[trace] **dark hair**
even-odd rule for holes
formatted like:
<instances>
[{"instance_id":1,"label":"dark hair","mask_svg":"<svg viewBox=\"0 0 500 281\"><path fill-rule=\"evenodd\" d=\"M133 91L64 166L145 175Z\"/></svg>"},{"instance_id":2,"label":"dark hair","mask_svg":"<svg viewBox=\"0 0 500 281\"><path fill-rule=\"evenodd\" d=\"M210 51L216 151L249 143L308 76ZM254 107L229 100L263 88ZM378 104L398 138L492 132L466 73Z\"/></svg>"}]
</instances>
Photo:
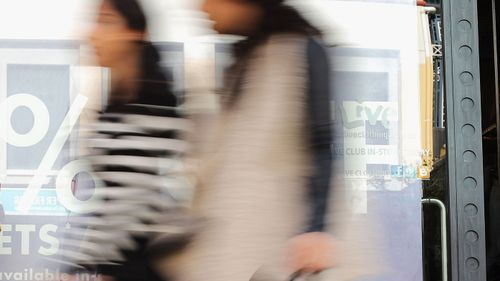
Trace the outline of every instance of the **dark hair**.
<instances>
[{"instance_id":1,"label":"dark hair","mask_svg":"<svg viewBox=\"0 0 500 281\"><path fill-rule=\"evenodd\" d=\"M320 30L315 27L309 22L295 9L290 6L283 4L284 0L248 0L246 1L254 2L260 6L263 9L264 13L259 32L265 35L269 35L275 33L284 32L301 33L307 35L312 35L316 36L321 34Z\"/></svg>"},{"instance_id":2,"label":"dark hair","mask_svg":"<svg viewBox=\"0 0 500 281\"><path fill-rule=\"evenodd\" d=\"M136 42L141 46L141 60L140 64L141 74L140 80L142 81L141 85L139 89L139 93L146 92L145 89L150 89L152 84L159 91L170 92L169 81L160 65L161 56L155 46L144 38L145 39ZM139 0L103 0L110 3L117 12L122 15L130 29L141 32L147 33L148 25L147 18Z\"/></svg>"},{"instance_id":3,"label":"dark hair","mask_svg":"<svg viewBox=\"0 0 500 281\"><path fill-rule=\"evenodd\" d=\"M142 7L138 1L139 0L103 0L111 4L116 11L122 15L126 22L128 27L133 30L146 33L148 27L147 18ZM141 67L144 71L148 71L152 69L156 71L160 58L160 56L157 50L151 43L145 40L141 40L136 42L142 46L142 52Z\"/></svg>"},{"instance_id":4,"label":"dark hair","mask_svg":"<svg viewBox=\"0 0 500 281\"><path fill-rule=\"evenodd\" d=\"M143 8L137 0L104 0L111 4L117 12L119 12L124 18L126 20L127 26L133 30L144 32L147 32L148 25L146 17Z\"/></svg>"},{"instance_id":5,"label":"dark hair","mask_svg":"<svg viewBox=\"0 0 500 281\"><path fill-rule=\"evenodd\" d=\"M284 0L244 0L253 3L254 3L260 6L264 12L260 23L256 31L249 35L247 39L239 43L235 47L235 52L236 56L244 56L256 46L273 34L282 33L293 33L302 34L308 36L321 36L322 32L308 21L293 7L283 4Z\"/></svg>"}]
</instances>

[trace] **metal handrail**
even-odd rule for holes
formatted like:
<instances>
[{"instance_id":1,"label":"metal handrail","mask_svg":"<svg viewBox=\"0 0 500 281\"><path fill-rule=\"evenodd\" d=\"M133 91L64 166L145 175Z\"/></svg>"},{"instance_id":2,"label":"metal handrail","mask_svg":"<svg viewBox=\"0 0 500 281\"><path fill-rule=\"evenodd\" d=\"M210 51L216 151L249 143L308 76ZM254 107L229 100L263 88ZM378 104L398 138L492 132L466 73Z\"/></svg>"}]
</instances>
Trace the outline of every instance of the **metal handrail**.
<instances>
[{"instance_id":1,"label":"metal handrail","mask_svg":"<svg viewBox=\"0 0 500 281\"><path fill-rule=\"evenodd\" d=\"M442 268L442 280L444 281L448 281L448 268L447 264L448 264L447 258L448 260L447 245L447 227L446 208L443 202L437 199L422 199L422 203L425 204L431 204L438 205L440 209L441 219L441 244L442 250L441 248Z\"/></svg>"}]
</instances>

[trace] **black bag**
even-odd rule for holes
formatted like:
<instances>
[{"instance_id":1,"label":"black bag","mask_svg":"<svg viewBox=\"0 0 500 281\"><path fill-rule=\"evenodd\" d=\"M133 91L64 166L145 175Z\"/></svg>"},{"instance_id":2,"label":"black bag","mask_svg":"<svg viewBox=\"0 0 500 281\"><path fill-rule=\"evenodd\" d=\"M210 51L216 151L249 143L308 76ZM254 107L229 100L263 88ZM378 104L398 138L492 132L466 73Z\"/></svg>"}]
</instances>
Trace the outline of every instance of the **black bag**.
<instances>
[{"instance_id":1,"label":"black bag","mask_svg":"<svg viewBox=\"0 0 500 281\"><path fill-rule=\"evenodd\" d=\"M299 271L294 273L287 277L277 276L281 274L274 273L270 268L262 267L251 277L250 281L283 281L281 280L288 281L308 281L317 280L313 278L319 277L322 272L311 273L307 273Z\"/></svg>"}]
</instances>

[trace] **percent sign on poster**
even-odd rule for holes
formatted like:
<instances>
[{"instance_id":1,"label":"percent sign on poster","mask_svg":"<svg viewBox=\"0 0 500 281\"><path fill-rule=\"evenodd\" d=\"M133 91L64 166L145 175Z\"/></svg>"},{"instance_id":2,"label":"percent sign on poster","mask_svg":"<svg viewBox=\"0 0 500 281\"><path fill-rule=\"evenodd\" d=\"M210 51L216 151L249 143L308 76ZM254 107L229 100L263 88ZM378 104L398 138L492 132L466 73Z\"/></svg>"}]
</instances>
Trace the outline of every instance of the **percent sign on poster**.
<instances>
[{"instance_id":1,"label":"percent sign on poster","mask_svg":"<svg viewBox=\"0 0 500 281\"><path fill-rule=\"evenodd\" d=\"M44 103L40 99L33 95L27 94L17 94L11 96L0 104L0 135L8 144L19 147L29 147L38 143L47 135L50 123L50 115L48 110ZM88 98L78 94L71 106L44 155L17 207L19 212L27 214L29 211L42 187L44 181L48 176L64 146L78 121L84 107L87 102ZM85 202L78 200L73 194L71 190L71 181L78 173L88 171L84 162L80 160L76 160L67 164L58 174L56 182L57 197L60 203L68 210L74 212L79 212ZM10 121L13 113L18 107L24 107L29 109L32 113L34 117L34 122L30 131L24 134L19 134L12 126Z\"/></svg>"}]
</instances>

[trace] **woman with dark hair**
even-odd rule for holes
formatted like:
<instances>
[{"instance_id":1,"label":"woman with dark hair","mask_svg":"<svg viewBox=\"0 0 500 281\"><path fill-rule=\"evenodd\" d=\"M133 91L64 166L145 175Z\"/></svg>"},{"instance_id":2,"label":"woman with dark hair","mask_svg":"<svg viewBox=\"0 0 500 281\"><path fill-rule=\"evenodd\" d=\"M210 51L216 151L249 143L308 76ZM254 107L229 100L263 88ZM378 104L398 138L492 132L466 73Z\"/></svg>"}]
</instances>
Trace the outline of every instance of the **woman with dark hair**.
<instances>
[{"instance_id":1,"label":"woman with dark hair","mask_svg":"<svg viewBox=\"0 0 500 281\"><path fill-rule=\"evenodd\" d=\"M175 106L176 102L175 96L170 91L169 84L159 64L160 56L157 50L147 39L147 21L144 13L137 0L104 0L99 9L97 23L90 36L90 41L95 51L100 66L109 68L111 72L111 92L108 100L110 104L119 103L129 103L137 99L147 99L158 105Z\"/></svg>"},{"instance_id":2,"label":"woman with dark hair","mask_svg":"<svg viewBox=\"0 0 500 281\"><path fill-rule=\"evenodd\" d=\"M188 127L185 120L179 117L176 107L176 98L170 90L170 86L159 64L160 57L155 47L147 41L147 23L145 15L137 0L103 0L99 8L97 23L91 33L90 41L94 49L100 66L109 68L111 89L104 109L99 115L98 122L91 127L93 134L86 142L90 152L85 159L89 160L92 172L98 183L93 194L93 199L84 212L84 216L74 219L74 225L79 225L80 229L67 230L63 258L81 268L96 270L99 274L118 281L135 280L162 280L156 273L151 264L155 258L177 250L187 243L194 224L185 211L189 201L190 188L184 179L182 159L187 149L186 143L178 138ZM83 241L75 245L75 236L80 237L85 234Z\"/></svg>"},{"instance_id":3,"label":"woman with dark hair","mask_svg":"<svg viewBox=\"0 0 500 281\"><path fill-rule=\"evenodd\" d=\"M330 187L331 165L331 130L329 70L328 55L321 42L321 32L306 20L293 8L284 4L282 0L205 0L203 8L214 23L214 28L218 33L243 36L247 38L234 46L235 63L230 70L220 116L215 125L213 138L204 150L198 180L200 184L194 206L210 223L189 247L179 264L179 281L248 281L259 268L266 265L285 265L289 274L299 271L313 273L332 267L332 238L324 232L326 227L325 218Z\"/></svg>"}]
</instances>

